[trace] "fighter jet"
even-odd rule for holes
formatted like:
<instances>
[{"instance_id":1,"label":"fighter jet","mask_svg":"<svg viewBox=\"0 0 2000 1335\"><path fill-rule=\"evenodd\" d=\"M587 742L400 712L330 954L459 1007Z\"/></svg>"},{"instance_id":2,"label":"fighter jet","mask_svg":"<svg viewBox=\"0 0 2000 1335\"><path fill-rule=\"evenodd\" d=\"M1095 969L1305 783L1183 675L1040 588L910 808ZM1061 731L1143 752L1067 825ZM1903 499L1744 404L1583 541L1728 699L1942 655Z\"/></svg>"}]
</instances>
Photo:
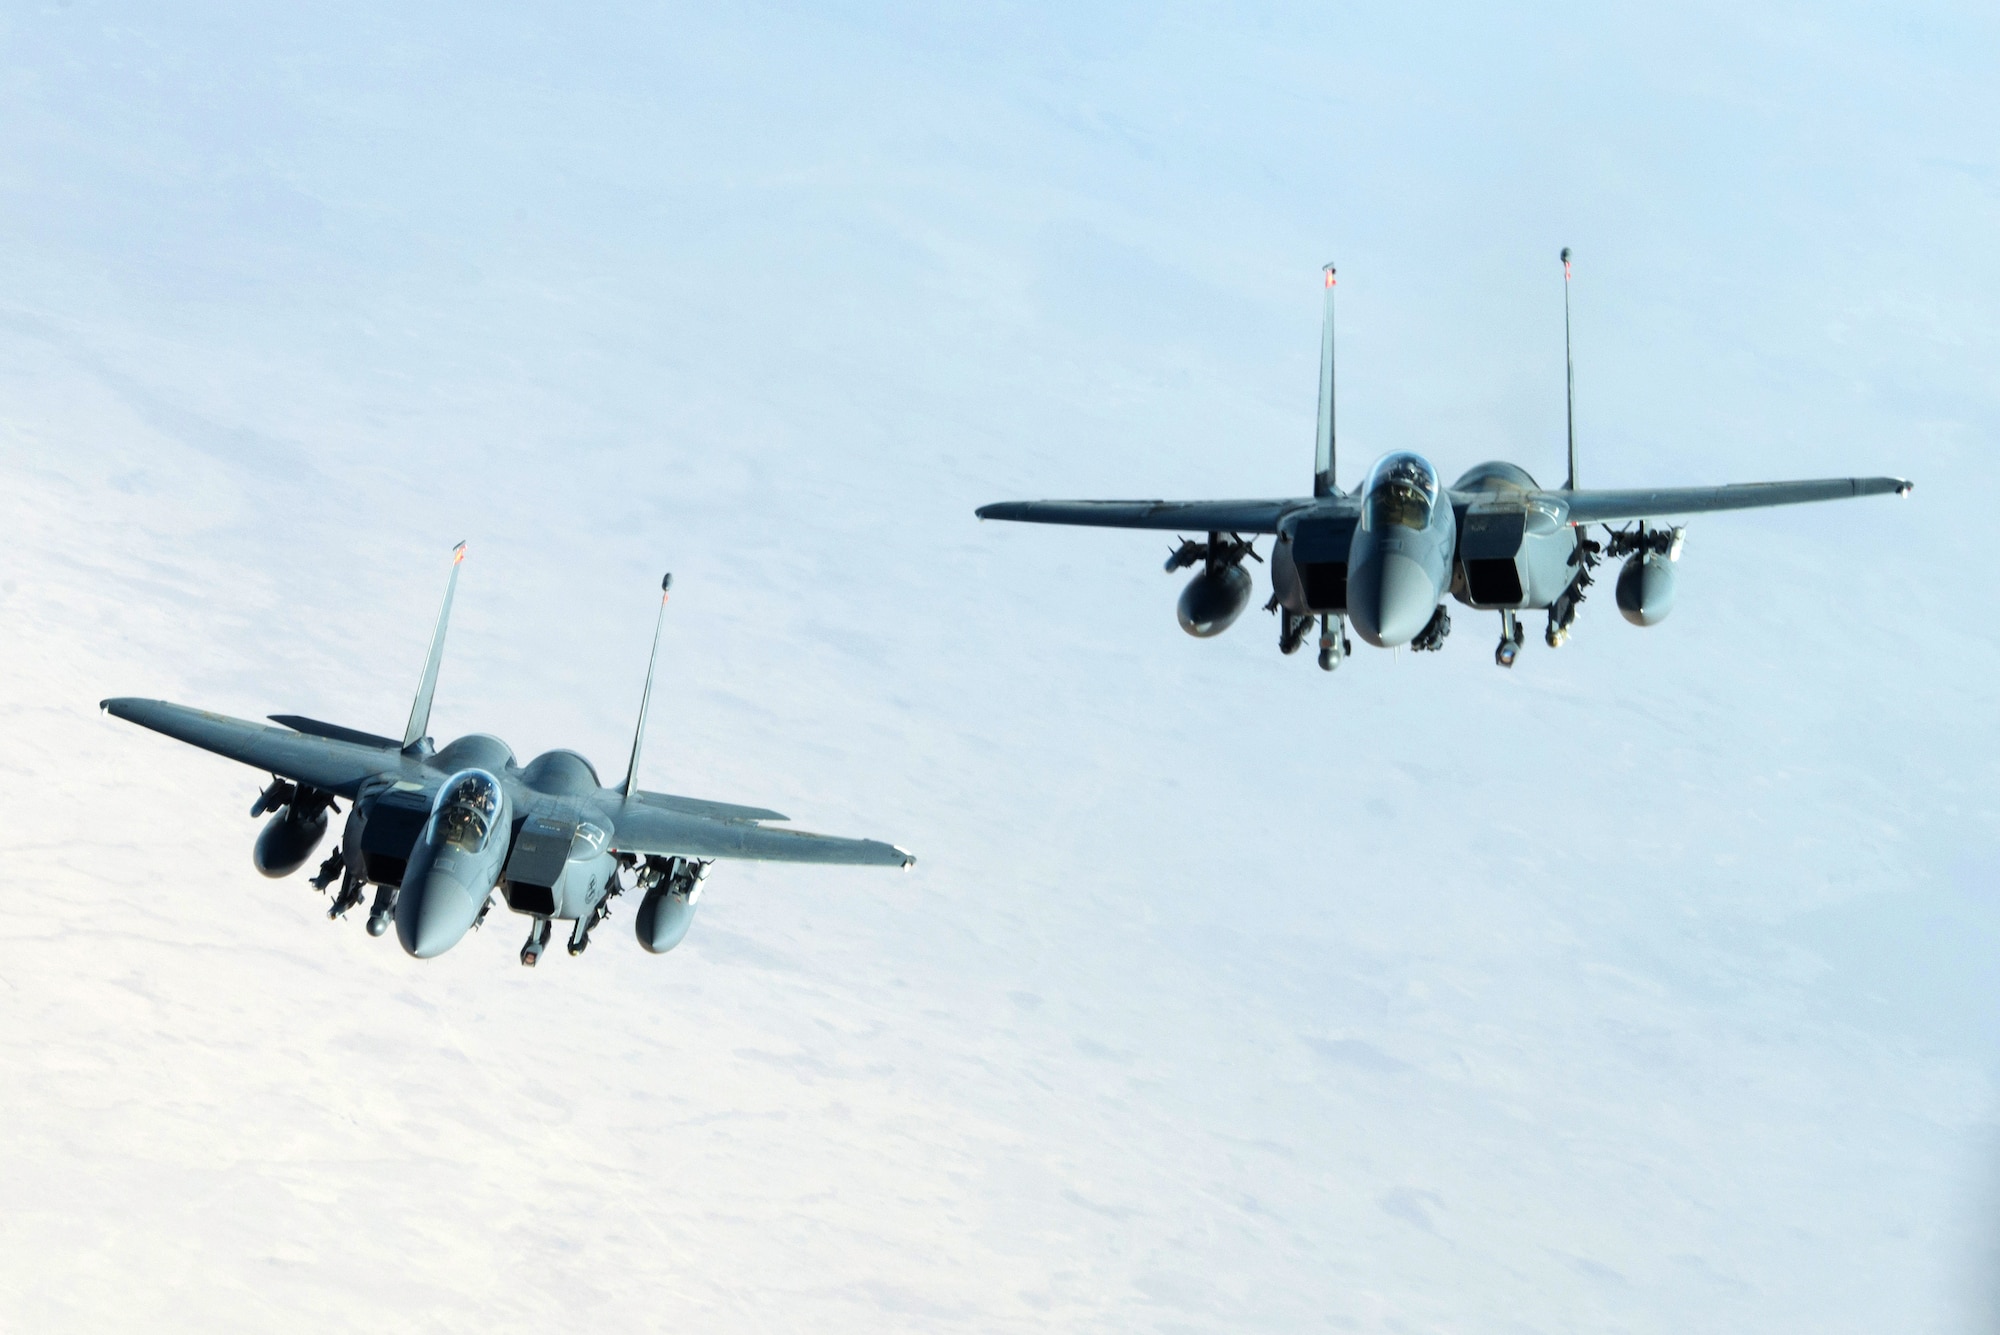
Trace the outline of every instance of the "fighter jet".
<instances>
[{"instance_id":1,"label":"fighter jet","mask_svg":"<svg viewBox=\"0 0 2000 1335\"><path fill-rule=\"evenodd\" d=\"M1472 608L1497 612L1502 626L1495 662L1511 669L1524 642L1520 613L1546 610L1545 642L1553 649L1565 644L1601 560L1625 557L1614 591L1618 610L1632 624L1651 627L1666 617L1673 605L1675 565L1683 554L1685 527L1655 523L1661 518L1910 491L1912 483L1896 477L1841 478L1680 488L1600 490L1579 488L1570 335L1571 250L1562 249L1569 472L1562 488L1543 488L1522 468L1507 462L1478 463L1446 488L1433 464L1414 452L1394 451L1377 460L1357 492L1344 492L1335 484L1334 267L1326 266L1313 495L1295 499L1215 501L1039 501L994 503L976 510L981 519L1206 533L1206 540L1182 539L1164 564L1167 572L1200 566L1179 599L1178 620L1188 634L1206 639L1234 624L1253 595L1245 560L1260 562L1255 535L1270 535L1272 594L1265 609L1278 614L1280 652L1294 654L1318 622L1319 667L1332 672L1351 650L1348 623L1371 646L1439 650L1451 628L1445 594ZM1603 541L1588 536L1591 525L1604 526Z\"/></svg>"},{"instance_id":2,"label":"fighter jet","mask_svg":"<svg viewBox=\"0 0 2000 1335\"><path fill-rule=\"evenodd\" d=\"M771 810L646 791L636 786L671 575L666 577L627 773L616 787L604 787L590 761L572 750L552 750L522 766L500 738L472 733L438 749L426 733L465 544L458 545L409 720L400 741L295 715L270 715L276 727L155 700L117 697L100 703L110 714L272 774L249 814L270 816L255 844L253 863L267 878L287 877L305 864L323 837L340 798L350 801L341 842L311 881L321 892L340 881L327 916L340 919L376 886L366 930L381 937L393 922L401 947L419 959L442 954L483 922L497 899L532 921L520 962L536 965L558 920L572 923L567 950L580 955L617 896L637 892L636 936L647 952L665 953L686 937L711 861L728 858L909 868L914 857L891 844L773 828L787 817Z\"/></svg>"}]
</instances>

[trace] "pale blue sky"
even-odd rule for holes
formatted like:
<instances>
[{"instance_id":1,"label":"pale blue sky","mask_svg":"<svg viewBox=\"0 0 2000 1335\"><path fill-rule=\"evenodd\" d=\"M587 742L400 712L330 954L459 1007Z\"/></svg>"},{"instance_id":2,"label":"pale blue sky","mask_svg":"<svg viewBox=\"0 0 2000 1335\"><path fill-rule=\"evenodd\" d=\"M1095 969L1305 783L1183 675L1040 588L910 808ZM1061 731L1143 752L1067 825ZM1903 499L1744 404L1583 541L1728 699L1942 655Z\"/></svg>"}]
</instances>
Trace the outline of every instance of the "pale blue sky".
<instances>
[{"instance_id":1,"label":"pale blue sky","mask_svg":"<svg viewBox=\"0 0 2000 1335\"><path fill-rule=\"evenodd\" d=\"M182 11L79 2L0 14L0 593L5 990L0 990L0 1325L448 1330L672 1324L701 1330L1989 1330L2000 1198L2000 1012L1989 514L2000 400L1996 19L1982 8L1719 6L1664 11L1260 8L688 10ZM97 716L102 695L154 694L248 716L292 710L382 731L401 721L451 543L472 542L433 726L616 759L627 747L660 569L677 572L647 780L915 848L914 874L724 867L681 951L645 957L621 914L585 959L519 970L514 919L423 965L249 868L254 775ZM1441 656L1362 654L1329 681L1255 613L1212 644L1179 633L1158 537L980 526L974 505L1028 495L1286 495L1308 485L1321 262L1340 264L1342 478L1396 446L1426 451L1448 475L1495 455L1556 478L1563 433L1558 248L1573 245L1583 477L1606 486L1892 472L1918 480L1911 500L1712 518L1692 525L1674 617L1642 633L1594 598L1570 647L1495 670L1489 620L1462 612Z\"/></svg>"}]
</instances>

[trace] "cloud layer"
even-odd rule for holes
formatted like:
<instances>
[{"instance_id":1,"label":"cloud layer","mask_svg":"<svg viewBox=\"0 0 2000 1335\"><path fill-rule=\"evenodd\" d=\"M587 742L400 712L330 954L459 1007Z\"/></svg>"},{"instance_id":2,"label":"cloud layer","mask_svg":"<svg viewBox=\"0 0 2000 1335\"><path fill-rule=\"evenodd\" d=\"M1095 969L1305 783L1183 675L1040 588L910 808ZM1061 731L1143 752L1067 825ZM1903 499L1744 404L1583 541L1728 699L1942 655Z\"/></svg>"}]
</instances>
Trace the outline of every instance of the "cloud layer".
<instances>
[{"instance_id":1,"label":"cloud layer","mask_svg":"<svg viewBox=\"0 0 2000 1335\"><path fill-rule=\"evenodd\" d=\"M9 965L0 984L0 1324L49 1328L1527 1330L1984 1329L1996 1209L1993 629L1985 576L1999 301L1990 16L1787 7L1644 18L1423 8L1376 20L1315 10L555 12L181 17L85 2L11 16L0 62L0 517L10 554L0 571L0 882ZM472 542L433 727L614 759L628 746L660 570L677 574L647 773L653 787L776 806L808 828L895 839L921 856L913 874L724 867L680 951L648 958L617 917L588 956L521 971L512 916L424 965L249 867L256 775L97 715L103 695L151 694L251 717L287 710L388 731L404 716L451 543ZM1327 680L1256 616L1213 644L1180 635L1156 538L978 525L974 505L1018 496L1292 495L1309 479L1319 263L1340 264L1342 479L1390 447L1423 449L1449 476L1488 456L1559 475L1562 410L1557 248L1576 246L1583 477L1610 486L1892 472L1919 480L1913 499L1704 520L1692 528L1675 617L1642 634L1594 598L1571 647L1492 667L1493 625L1464 612L1443 655L1362 654Z\"/></svg>"}]
</instances>

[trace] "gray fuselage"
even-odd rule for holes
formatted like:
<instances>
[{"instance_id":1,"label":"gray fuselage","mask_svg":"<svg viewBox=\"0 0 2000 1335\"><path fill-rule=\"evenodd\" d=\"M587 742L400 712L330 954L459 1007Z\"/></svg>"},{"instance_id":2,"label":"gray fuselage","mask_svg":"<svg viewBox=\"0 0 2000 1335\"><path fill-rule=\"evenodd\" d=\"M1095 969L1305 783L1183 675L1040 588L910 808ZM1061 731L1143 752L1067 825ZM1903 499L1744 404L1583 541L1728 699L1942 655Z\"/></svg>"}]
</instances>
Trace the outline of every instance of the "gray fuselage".
<instances>
[{"instance_id":1,"label":"gray fuselage","mask_svg":"<svg viewBox=\"0 0 2000 1335\"><path fill-rule=\"evenodd\" d=\"M1518 610L1549 607L1576 578L1577 539L1560 502L1538 488L1526 471L1504 461L1478 464L1448 489L1440 488L1428 462L1410 453L1389 454L1373 468L1359 498L1335 498L1285 516L1278 529L1271 574L1278 604L1297 615L1346 614L1363 640L1383 648L1407 644L1425 629L1447 592L1466 605L1481 609Z\"/></svg>"},{"instance_id":2,"label":"gray fuselage","mask_svg":"<svg viewBox=\"0 0 2000 1335\"><path fill-rule=\"evenodd\" d=\"M342 845L347 864L370 883L395 888L394 915L398 939L410 954L427 959L452 947L474 926L491 895L498 892L513 911L541 918L573 920L588 917L612 887L618 866L601 806L617 804L620 796L603 789L589 761L571 751L551 751L521 767L504 741L476 733L456 740L424 759L426 764L451 776L435 788L386 775L363 786L348 817ZM490 784L492 790L482 808L478 792Z\"/></svg>"}]
</instances>

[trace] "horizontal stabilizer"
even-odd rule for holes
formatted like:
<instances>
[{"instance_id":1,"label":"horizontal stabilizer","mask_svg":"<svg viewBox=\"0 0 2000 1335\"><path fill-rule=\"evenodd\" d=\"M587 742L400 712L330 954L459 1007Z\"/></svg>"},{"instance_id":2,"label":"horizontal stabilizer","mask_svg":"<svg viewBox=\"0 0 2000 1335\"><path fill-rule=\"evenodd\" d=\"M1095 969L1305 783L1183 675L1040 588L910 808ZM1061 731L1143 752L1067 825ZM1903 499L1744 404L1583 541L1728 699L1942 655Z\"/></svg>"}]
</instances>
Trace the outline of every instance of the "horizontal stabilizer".
<instances>
[{"instance_id":1,"label":"horizontal stabilizer","mask_svg":"<svg viewBox=\"0 0 2000 1335\"><path fill-rule=\"evenodd\" d=\"M1308 499L1290 500L1240 500L1175 502L1159 500L1115 501L1094 500L1005 502L986 505L976 510L977 518L1050 524L1174 531L1204 530L1243 533L1275 533L1281 515L1314 502Z\"/></svg>"},{"instance_id":2,"label":"horizontal stabilizer","mask_svg":"<svg viewBox=\"0 0 2000 1335\"><path fill-rule=\"evenodd\" d=\"M300 733L368 746L390 749L399 749L401 744L395 740L298 715L270 715L270 720Z\"/></svg>"}]
</instances>

